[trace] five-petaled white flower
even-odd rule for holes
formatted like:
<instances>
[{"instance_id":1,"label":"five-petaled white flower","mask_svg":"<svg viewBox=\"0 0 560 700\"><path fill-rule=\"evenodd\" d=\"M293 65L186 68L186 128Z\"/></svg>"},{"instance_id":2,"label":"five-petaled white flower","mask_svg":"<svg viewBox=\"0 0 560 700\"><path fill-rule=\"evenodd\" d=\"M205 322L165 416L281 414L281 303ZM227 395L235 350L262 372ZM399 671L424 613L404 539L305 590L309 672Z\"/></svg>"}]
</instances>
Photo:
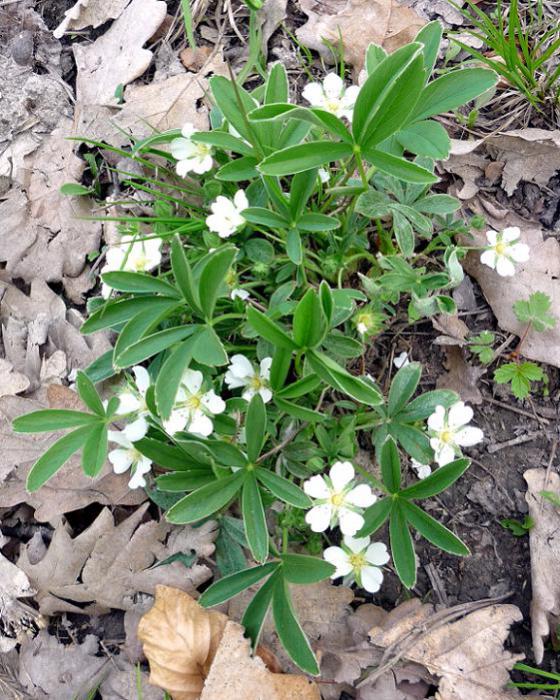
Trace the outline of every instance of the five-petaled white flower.
<instances>
[{"instance_id":1,"label":"five-petaled white flower","mask_svg":"<svg viewBox=\"0 0 560 700\"><path fill-rule=\"evenodd\" d=\"M197 174L202 174L212 169L213 165L212 151L212 147L208 144L196 142L191 139L196 130L190 122L184 125L181 131L182 136L172 140L170 144L170 148L172 156L177 159L176 168L176 172L180 177L184 177L191 171Z\"/></svg>"},{"instance_id":2,"label":"five-petaled white flower","mask_svg":"<svg viewBox=\"0 0 560 700\"><path fill-rule=\"evenodd\" d=\"M119 475L131 469L131 477L128 484L131 489L147 486L144 476L151 470L152 461L143 455L137 450L132 442L127 438L123 432L115 431L108 432L108 440L115 443L121 447L109 451L108 458L113 466L113 471Z\"/></svg>"},{"instance_id":3,"label":"five-petaled white flower","mask_svg":"<svg viewBox=\"0 0 560 700\"><path fill-rule=\"evenodd\" d=\"M303 90L302 95L312 106L322 109L338 117L346 117L350 122L352 119L353 110L359 91L360 87L353 85L346 88L343 79L338 75L334 73L330 73L323 79L322 83L316 82L307 84Z\"/></svg>"},{"instance_id":4,"label":"five-petaled white flower","mask_svg":"<svg viewBox=\"0 0 560 700\"><path fill-rule=\"evenodd\" d=\"M359 586L371 593L375 593L380 589L383 579L383 573L381 567L389 561L390 557L385 544L378 542L371 543L370 537L360 538L345 536L341 547L332 546L327 548L323 554L324 559L336 567L335 572L331 575L331 579L342 577L348 577L348 584L352 578L357 582Z\"/></svg>"},{"instance_id":5,"label":"five-petaled white flower","mask_svg":"<svg viewBox=\"0 0 560 700\"><path fill-rule=\"evenodd\" d=\"M490 245L482 253L480 257L480 262L497 271L500 276L513 276L515 273L515 267L514 263L521 263L529 261L530 246L520 242L521 230L517 227L509 227L500 232L490 230L485 234Z\"/></svg>"},{"instance_id":6,"label":"five-petaled white flower","mask_svg":"<svg viewBox=\"0 0 560 700\"><path fill-rule=\"evenodd\" d=\"M422 463L412 458L411 461L411 466L416 473L419 479L424 479L431 475L431 469L430 465Z\"/></svg>"},{"instance_id":7,"label":"five-petaled white flower","mask_svg":"<svg viewBox=\"0 0 560 700\"><path fill-rule=\"evenodd\" d=\"M150 384L150 378L146 369L141 366L136 366L132 368L135 378L135 387L128 387L118 394L119 403L116 414L120 416L126 416L132 420L124 429L122 432L129 441L135 442L143 438L146 434L148 430L148 423L146 419L150 413L146 403L145 397Z\"/></svg>"},{"instance_id":8,"label":"five-petaled white flower","mask_svg":"<svg viewBox=\"0 0 560 700\"><path fill-rule=\"evenodd\" d=\"M305 519L314 532L322 532L333 527L338 523L341 531L345 535L353 536L364 525L364 519L361 513L361 509L371 506L377 500L370 487L365 484L356 485L354 478L355 473L353 465L347 461L342 462L338 461L333 464L328 475L317 475L304 482L303 486L304 492L314 500L313 506L307 513Z\"/></svg>"},{"instance_id":9,"label":"five-petaled white flower","mask_svg":"<svg viewBox=\"0 0 560 700\"><path fill-rule=\"evenodd\" d=\"M225 403L212 389L205 392L201 390L203 382L203 374L197 370L187 369L183 374L172 411L169 419L164 420L163 424L167 433L171 435L182 430L204 437L209 436L213 430L212 416L223 412L226 407Z\"/></svg>"},{"instance_id":10,"label":"five-petaled white flower","mask_svg":"<svg viewBox=\"0 0 560 700\"><path fill-rule=\"evenodd\" d=\"M451 406L448 413L442 405L438 405L433 413L428 419L428 425L430 437L430 444L435 454L435 460L440 467L454 460L457 455L461 454L461 447L467 447L475 445L483 440L483 431L478 428L467 425L473 419L473 410L460 401Z\"/></svg>"},{"instance_id":11,"label":"five-petaled white flower","mask_svg":"<svg viewBox=\"0 0 560 700\"><path fill-rule=\"evenodd\" d=\"M267 357L261 360L259 370L255 368L246 356L240 354L232 355L224 380L229 389L244 388L242 396L245 400L249 401L258 393L261 397L264 403L268 403L272 398L272 392L269 385L270 369L272 361L272 357Z\"/></svg>"},{"instance_id":12,"label":"five-petaled white flower","mask_svg":"<svg viewBox=\"0 0 560 700\"><path fill-rule=\"evenodd\" d=\"M210 207L212 212L206 219L206 224L210 230L217 233L222 238L227 238L232 235L246 223L246 221L241 212L250 206L244 190L240 189L235 193L233 201L222 195L217 197Z\"/></svg>"},{"instance_id":13,"label":"five-petaled white flower","mask_svg":"<svg viewBox=\"0 0 560 700\"><path fill-rule=\"evenodd\" d=\"M398 356L393 359L393 364L398 370L410 364L410 360L406 351L402 351Z\"/></svg>"},{"instance_id":14,"label":"five-petaled white flower","mask_svg":"<svg viewBox=\"0 0 560 700\"><path fill-rule=\"evenodd\" d=\"M156 267L160 264L162 257L161 251L162 239L158 238L153 238L145 240L137 240L133 237L123 237L119 243L115 245L111 245L106 252L106 262L100 272L101 274L114 271L121 271L146 272ZM106 283L102 283L102 297L107 298L110 293L110 288Z\"/></svg>"}]
</instances>

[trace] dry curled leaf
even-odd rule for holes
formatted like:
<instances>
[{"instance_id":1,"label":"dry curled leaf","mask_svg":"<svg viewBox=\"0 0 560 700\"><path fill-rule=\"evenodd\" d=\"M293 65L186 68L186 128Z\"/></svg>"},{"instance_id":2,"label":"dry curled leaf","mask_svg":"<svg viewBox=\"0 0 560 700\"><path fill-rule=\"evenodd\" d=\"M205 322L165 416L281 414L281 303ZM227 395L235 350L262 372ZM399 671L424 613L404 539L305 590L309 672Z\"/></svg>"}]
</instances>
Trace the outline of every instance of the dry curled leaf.
<instances>
[{"instance_id":1,"label":"dry curled leaf","mask_svg":"<svg viewBox=\"0 0 560 700\"><path fill-rule=\"evenodd\" d=\"M551 629L556 629L560 618L560 581L558 574L560 567L560 509L541 495L541 491L550 491L560 499L560 476L554 472L547 473L545 469L530 469L523 474L528 486L526 497L530 515L534 523L529 532L531 560L532 599L531 608L531 619L534 655L538 665L542 662L544 653L543 639L549 636Z\"/></svg>"},{"instance_id":2,"label":"dry curled leaf","mask_svg":"<svg viewBox=\"0 0 560 700\"><path fill-rule=\"evenodd\" d=\"M0 358L0 397L8 395L15 395L25 390L29 387L30 383L29 379L23 374L16 371L11 363L7 360Z\"/></svg>"},{"instance_id":3,"label":"dry curled leaf","mask_svg":"<svg viewBox=\"0 0 560 700\"><path fill-rule=\"evenodd\" d=\"M91 26L95 28L103 24L107 21L119 17L127 5L129 4L130 0L78 0L73 6L64 12L64 18L60 24L53 30L53 35L57 38L61 38L65 32L72 30L79 30Z\"/></svg>"},{"instance_id":4,"label":"dry curled leaf","mask_svg":"<svg viewBox=\"0 0 560 700\"><path fill-rule=\"evenodd\" d=\"M366 48L372 42L381 45L390 52L411 41L425 22L410 8L400 4L395 0L301 0L300 7L308 17L308 21L296 31L296 36L306 46L317 51L327 60L333 61L333 52L327 46L328 41L331 46L338 47L342 41L344 60L355 68L356 74L363 66Z\"/></svg>"},{"instance_id":5,"label":"dry curled leaf","mask_svg":"<svg viewBox=\"0 0 560 700\"><path fill-rule=\"evenodd\" d=\"M31 630L36 629L44 624L43 618L32 608L19 601L18 599L32 596L35 592L24 572L0 553L0 653L6 653L24 641Z\"/></svg>"}]
</instances>

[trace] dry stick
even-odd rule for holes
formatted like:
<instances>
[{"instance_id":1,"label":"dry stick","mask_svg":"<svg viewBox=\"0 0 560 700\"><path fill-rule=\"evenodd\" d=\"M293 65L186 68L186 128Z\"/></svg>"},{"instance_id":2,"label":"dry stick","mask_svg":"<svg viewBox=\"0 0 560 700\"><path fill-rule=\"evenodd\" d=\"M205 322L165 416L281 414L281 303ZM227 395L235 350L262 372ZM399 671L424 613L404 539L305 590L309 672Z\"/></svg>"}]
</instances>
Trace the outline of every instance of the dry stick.
<instances>
[{"instance_id":1,"label":"dry stick","mask_svg":"<svg viewBox=\"0 0 560 700\"><path fill-rule=\"evenodd\" d=\"M501 407L512 412L525 416L533 420L538 420L535 415L529 412L510 405L506 403L489 397L485 397L484 400L490 403ZM548 425L550 421L545 418L540 417L540 422Z\"/></svg>"},{"instance_id":2,"label":"dry stick","mask_svg":"<svg viewBox=\"0 0 560 700\"><path fill-rule=\"evenodd\" d=\"M535 431L519 436L503 442L499 443L495 443L487 447L487 451L491 454L503 449L513 446L526 443L532 441L543 434L542 431Z\"/></svg>"}]
</instances>

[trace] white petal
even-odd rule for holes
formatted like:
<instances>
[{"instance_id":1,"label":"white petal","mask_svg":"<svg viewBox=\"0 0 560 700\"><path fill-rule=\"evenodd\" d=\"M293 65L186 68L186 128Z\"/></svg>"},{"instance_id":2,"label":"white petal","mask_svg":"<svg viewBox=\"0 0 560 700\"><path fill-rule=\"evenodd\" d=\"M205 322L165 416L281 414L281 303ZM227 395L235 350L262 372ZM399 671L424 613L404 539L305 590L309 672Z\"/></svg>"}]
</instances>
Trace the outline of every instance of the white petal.
<instances>
[{"instance_id":1,"label":"white petal","mask_svg":"<svg viewBox=\"0 0 560 700\"><path fill-rule=\"evenodd\" d=\"M181 382L191 394L197 394L201 387L203 380L203 376L201 372L197 370L188 369L182 374Z\"/></svg>"},{"instance_id":2,"label":"white petal","mask_svg":"<svg viewBox=\"0 0 560 700\"><path fill-rule=\"evenodd\" d=\"M108 440L128 449L133 447L132 443L126 437L122 431L108 430Z\"/></svg>"},{"instance_id":3,"label":"white petal","mask_svg":"<svg viewBox=\"0 0 560 700\"><path fill-rule=\"evenodd\" d=\"M310 525L312 532L323 532L329 528L332 512L332 507L328 504L322 504L312 508L306 513L305 520Z\"/></svg>"},{"instance_id":4,"label":"white petal","mask_svg":"<svg viewBox=\"0 0 560 700\"><path fill-rule=\"evenodd\" d=\"M528 261L530 256L530 249L528 245L522 243L518 243L513 245L508 248L508 255L516 262L522 263Z\"/></svg>"},{"instance_id":5,"label":"white petal","mask_svg":"<svg viewBox=\"0 0 560 700\"><path fill-rule=\"evenodd\" d=\"M329 499L331 492L323 476L319 475L315 475L303 483L303 489L306 494L312 498L319 499Z\"/></svg>"},{"instance_id":6,"label":"white petal","mask_svg":"<svg viewBox=\"0 0 560 700\"><path fill-rule=\"evenodd\" d=\"M439 405L435 409L434 413L430 415L427 422L428 426L431 430L438 431L442 430L445 425L445 410L443 406Z\"/></svg>"},{"instance_id":7,"label":"white petal","mask_svg":"<svg viewBox=\"0 0 560 700\"><path fill-rule=\"evenodd\" d=\"M143 404L140 400L137 395L130 391L124 391L118 395L119 403L117 410L117 415L124 415L135 412L142 408Z\"/></svg>"},{"instance_id":8,"label":"white petal","mask_svg":"<svg viewBox=\"0 0 560 700\"><path fill-rule=\"evenodd\" d=\"M344 545L350 549L354 554L360 553L366 549L370 544L370 537L355 538L350 536L345 536L343 539Z\"/></svg>"},{"instance_id":9,"label":"white petal","mask_svg":"<svg viewBox=\"0 0 560 700\"><path fill-rule=\"evenodd\" d=\"M267 381L270 377L270 369L272 362L272 357L266 357L261 360L260 365L260 376Z\"/></svg>"},{"instance_id":10,"label":"white petal","mask_svg":"<svg viewBox=\"0 0 560 700\"><path fill-rule=\"evenodd\" d=\"M337 460L332 466L330 470L329 475L333 485L334 491L338 493L344 490L345 487L353 480L355 473L353 465L347 461L342 462Z\"/></svg>"},{"instance_id":11,"label":"white petal","mask_svg":"<svg viewBox=\"0 0 560 700\"><path fill-rule=\"evenodd\" d=\"M185 123L185 124L181 130L182 135L187 139L189 139L196 130L193 124L189 122Z\"/></svg>"},{"instance_id":12,"label":"white petal","mask_svg":"<svg viewBox=\"0 0 560 700\"><path fill-rule=\"evenodd\" d=\"M209 171L213 168L213 159L211 155L207 153L207 155L198 157L193 167L193 171L197 174L202 174Z\"/></svg>"},{"instance_id":13,"label":"white petal","mask_svg":"<svg viewBox=\"0 0 560 700\"><path fill-rule=\"evenodd\" d=\"M387 548L385 544L380 542L375 542L368 547L365 555L368 562L374 565L379 566L383 566L389 561L390 557Z\"/></svg>"},{"instance_id":14,"label":"white petal","mask_svg":"<svg viewBox=\"0 0 560 700\"><path fill-rule=\"evenodd\" d=\"M497 243L498 239L498 232L493 230L490 230L486 232L486 237L489 244L493 246Z\"/></svg>"},{"instance_id":15,"label":"white petal","mask_svg":"<svg viewBox=\"0 0 560 700\"><path fill-rule=\"evenodd\" d=\"M243 378L248 378L254 376L255 372L252 364L245 355L237 354L230 357L230 364L228 370L234 377Z\"/></svg>"},{"instance_id":16,"label":"white petal","mask_svg":"<svg viewBox=\"0 0 560 700\"><path fill-rule=\"evenodd\" d=\"M133 443L137 441L142 439L147 434L149 426L144 416L139 416L135 421L125 426L123 432L127 439Z\"/></svg>"},{"instance_id":17,"label":"white petal","mask_svg":"<svg viewBox=\"0 0 560 700\"><path fill-rule=\"evenodd\" d=\"M508 258L504 256L499 256L496 263L496 270L499 275L505 277L509 277L515 275L515 266L512 261Z\"/></svg>"},{"instance_id":18,"label":"white petal","mask_svg":"<svg viewBox=\"0 0 560 700\"><path fill-rule=\"evenodd\" d=\"M135 470L140 472L141 474L145 474L151 471L152 461L148 458L142 455L135 465Z\"/></svg>"},{"instance_id":19,"label":"white petal","mask_svg":"<svg viewBox=\"0 0 560 700\"><path fill-rule=\"evenodd\" d=\"M195 411L192 415L189 423L186 427L186 430L191 433L204 437L208 437L213 431L213 423L211 419L200 411Z\"/></svg>"},{"instance_id":20,"label":"white petal","mask_svg":"<svg viewBox=\"0 0 560 700\"><path fill-rule=\"evenodd\" d=\"M519 227L506 227L502 232L502 241L510 243L520 238L521 232Z\"/></svg>"},{"instance_id":21,"label":"white petal","mask_svg":"<svg viewBox=\"0 0 560 700\"><path fill-rule=\"evenodd\" d=\"M371 593L376 593L380 588L383 581L383 573L379 568L367 566L362 568L360 575L361 582L364 589Z\"/></svg>"},{"instance_id":22,"label":"white petal","mask_svg":"<svg viewBox=\"0 0 560 700\"><path fill-rule=\"evenodd\" d=\"M341 101L343 106L346 108L353 108L357 98L360 90L359 86L353 85L347 87Z\"/></svg>"},{"instance_id":23,"label":"white petal","mask_svg":"<svg viewBox=\"0 0 560 700\"><path fill-rule=\"evenodd\" d=\"M435 459L439 466L443 466L455 460L455 452L452 446L446 443L442 443L439 449L435 453Z\"/></svg>"},{"instance_id":24,"label":"white petal","mask_svg":"<svg viewBox=\"0 0 560 700\"><path fill-rule=\"evenodd\" d=\"M116 449L108 452L108 460L113 466L113 470L116 474L120 474L126 472L134 462L131 450L123 449Z\"/></svg>"},{"instance_id":25,"label":"white petal","mask_svg":"<svg viewBox=\"0 0 560 700\"><path fill-rule=\"evenodd\" d=\"M346 553L342 548L333 546L324 550L323 554L323 558L337 568L336 570L331 576L332 579L348 575L352 570L352 566Z\"/></svg>"},{"instance_id":26,"label":"white petal","mask_svg":"<svg viewBox=\"0 0 560 700\"><path fill-rule=\"evenodd\" d=\"M246 378L241 378L234 375L231 370L228 370L224 376L224 381L228 388L231 389L239 388L245 386L246 382Z\"/></svg>"},{"instance_id":27,"label":"white petal","mask_svg":"<svg viewBox=\"0 0 560 700\"><path fill-rule=\"evenodd\" d=\"M377 498L372 492L370 487L365 484L360 484L352 489L346 496L345 501L357 507L366 508L372 505L376 502Z\"/></svg>"},{"instance_id":28,"label":"white petal","mask_svg":"<svg viewBox=\"0 0 560 700\"><path fill-rule=\"evenodd\" d=\"M245 209L249 207L249 203L246 195L244 190L240 189L235 193L233 201L236 208L238 212L242 212Z\"/></svg>"},{"instance_id":29,"label":"white petal","mask_svg":"<svg viewBox=\"0 0 560 700\"><path fill-rule=\"evenodd\" d=\"M180 161L190 158L196 151L196 145L188 139L182 138L174 138L170 143L170 150L173 157Z\"/></svg>"},{"instance_id":30,"label":"white petal","mask_svg":"<svg viewBox=\"0 0 560 700\"><path fill-rule=\"evenodd\" d=\"M321 106L324 102L324 93L323 88L319 82L314 82L306 85L302 91L302 95L304 99L314 106Z\"/></svg>"},{"instance_id":31,"label":"white petal","mask_svg":"<svg viewBox=\"0 0 560 700\"><path fill-rule=\"evenodd\" d=\"M485 250L480 257L480 262L485 265L491 268L491 269L495 269L498 258L497 253L493 250Z\"/></svg>"},{"instance_id":32,"label":"white petal","mask_svg":"<svg viewBox=\"0 0 560 700\"><path fill-rule=\"evenodd\" d=\"M455 429L467 424L473 419L473 412L472 407L466 406L464 402L460 401L453 404L449 410L448 419L448 424L450 428Z\"/></svg>"},{"instance_id":33,"label":"white petal","mask_svg":"<svg viewBox=\"0 0 560 700\"><path fill-rule=\"evenodd\" d=\"M129 489L144 488L146 485L146 481L142 473L136 470L133 474L128 483Z\"/></svg>"},{"instance_id":34,"label":"white petal","mask_svg":"<svg viewBox=\"0 0 560 700\"><path fill-rule=\"evenodd\" d=\"M144 367L140 366L136 366L131 369L135 375L136 385L141 394L145 395L150 385L150 377L148 371Z\"/></svg>"},{"instance_id":35,"label":"white petal","mask_svg":"<svg viewBox=\"0 0 560 700\"><path fill-rule=\"evenodd\" d=\"M330 73L323 79L323 89L325 93L328 98L340 98L344 90L344 82L338 74L334 73Z\"/></svg>"},{"instance_id":36,"label":"white petal","mask_svg":"<svg viewBox=\"0 0 560 700\"><path fill-rule=\"evenodd\" d=\"M455 441L457 445L464 447L469 447L482 442L484 435L481 429L471 426L466 426L459 431L455 436Z\"/></svg>"},{"instance_id":37,"label":"white petal","mask_svg":"<svg viewBox=\"0 0 560 700\"><path fill-rule=\"evenodd\" d=\"M206 224L209 230L218 233L219 236L223 238L228 237L233 234L234 230L230 225L229 221L225 220L221 215L215 214L210 214L206 219Z\"/></svg>"},{"instance_id":38,"label":"white petal","mask_svg":"<svg viewBox=\"0 0 560 700\"><path fill-rule=\"evenodd\" d=\"M225 411L226 405L222 398L213 391L209 391L203 395L201 401L206 410L213 414L219 414Z\"/></svg>"},{"instance_id":39,"label":"white petal","mask_svg":"<svg viewBox=\"0 0 560 700\"><path fill-rule=\"evenodd\" d=\"M183 430L189 418L189 412L185 409L177 409L172 411L169 419L163 421L163 425L165 430L169 435L173 435L179 431Z\"/></svg>"},{"instance_id":40,"label":"white petal","mask_svg":"<svg viewBox=\"0 0 560 700\"><path fill-rule=\"evenodd\" d=\"M365 521L361 515L355 512L342 507L338 511L339 526L341 531L344 535L354 536L363 526Z\"/></svg>"},{"instance_id":41,"label":"white petal","mask_svg":"<svg viewBox=\"0 0 560 700\"><path fill-rule=\"evenodd\" d=\"M252 399L256 394L256 390L251 387L248 387L242 394L242 398L248 402L250 402Z\"/></svg>"},{"instance_id":42,"label":"white petal","mask_svg":"<svg viewBox=\"0 0 560 700\"><path fill-rule=\"evenodd\" d=\"M273 395L271 390L268 388L264 387L264 388L259 389L259 393L262 399L265 404L271 401Z\"/></svg>"},{"instance_id":43,"label":"white petal","mask_svg":"<svg viewBox=\"0 0 560 700\"><path fill-rule=\"evenodd\" d=\"M405 350L398 355L398 356L394 358L393 363L396 368L399 369L410 364L410 362L408 358L408 354Z\"/></svg>"}]
</instances>

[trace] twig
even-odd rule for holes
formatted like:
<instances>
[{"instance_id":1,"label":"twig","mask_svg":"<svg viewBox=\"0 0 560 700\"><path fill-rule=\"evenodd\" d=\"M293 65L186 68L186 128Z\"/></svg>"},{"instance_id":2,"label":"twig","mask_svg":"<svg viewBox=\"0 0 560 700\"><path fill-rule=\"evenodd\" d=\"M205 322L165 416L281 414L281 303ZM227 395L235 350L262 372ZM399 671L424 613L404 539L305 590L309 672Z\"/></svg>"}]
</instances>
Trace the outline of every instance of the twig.
<instances>
[{"instance_id":1,"label":"twig","mask_svg":"<svg viewBox=\"0 0 560 700\"><path fill-rule=\"evenodd\" d=\"M448 599L441 579L435 567L432 563L429 563L423 566L426 572L434 590L438 598L440 603L446 607L448 606Z\"/></svg>"},{"instance_id":2,"label":"twig","mask_svg":"<svg viewBox=\"0 0 560 700\"><path fill-rule=\"evenodd\" d=\"M529 412L510 405L506 403L489 397L485 397L485 400L490 403L501 407L512 412L525 416L533 420L538 420L535 415ZM548 425L550 421L545 418L541 417L540 422Z\"/></svg>"},{"instance_id":3,"label":"twig","mask_svg":"<svg viewBox=\"0 0 560 700\"><path fill-rule=\"evenodd\" d=\"M523 435L519 436L503 442L499 443L495 443L487 447L487 451L491 454L503 449L513 446L530 442L542 435L542 431L534 431Z\"/></svg>"}]
</instances>

